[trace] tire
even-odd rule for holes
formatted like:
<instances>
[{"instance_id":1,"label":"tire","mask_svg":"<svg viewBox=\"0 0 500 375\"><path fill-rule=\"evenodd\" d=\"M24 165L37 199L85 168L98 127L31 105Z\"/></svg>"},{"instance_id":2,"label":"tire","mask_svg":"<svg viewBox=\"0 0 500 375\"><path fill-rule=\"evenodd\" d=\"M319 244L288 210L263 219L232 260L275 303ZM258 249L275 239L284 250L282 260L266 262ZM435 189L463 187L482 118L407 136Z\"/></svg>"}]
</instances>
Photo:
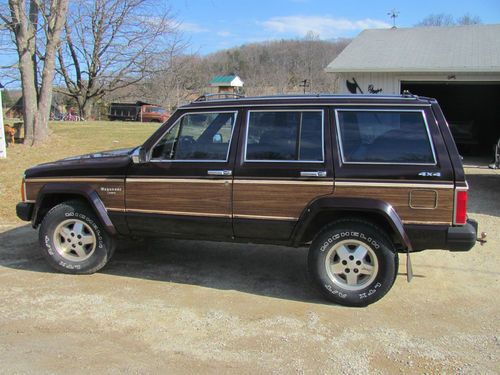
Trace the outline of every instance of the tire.
<instances>
[{"instance_id":1,"label":"tire","mask_svg":"<svg viewBox=\"0 0 500 375\"><path fill-rule=\"evenodd\" d=\"M73 274L89 274L94 273L106 265L114 253L115 241L106 231L94 213L87 204L77 200L73 200L56 205L46 214L41 224L39 232L39 242L42 253L52 267L61 272Z\"/></svg>"},{"instance_id":2,"label":"tire","mask_svg":"<svg viewBox=\"0 0 500 375\"><path fill-rule=\"evenodd\" d=\"M398 267L398 257L393 245L383 230L367 222L352 220L334 222L321 231L311 244L308 256L308 265L310 274L321 291L327 299L341 305L356 307L363 307L378 301L391 289L397 275Z\"/></svg>"}]
</instances>

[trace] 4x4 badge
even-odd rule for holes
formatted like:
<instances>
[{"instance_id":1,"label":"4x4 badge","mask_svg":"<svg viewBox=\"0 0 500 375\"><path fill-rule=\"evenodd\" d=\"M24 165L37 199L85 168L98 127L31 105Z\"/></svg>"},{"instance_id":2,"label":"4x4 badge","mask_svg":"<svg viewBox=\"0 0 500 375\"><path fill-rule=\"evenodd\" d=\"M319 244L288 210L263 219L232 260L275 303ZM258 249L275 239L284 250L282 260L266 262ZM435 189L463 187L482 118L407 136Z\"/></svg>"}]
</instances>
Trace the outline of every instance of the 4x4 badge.
<instances>
[{"instance_id":1,"label":"4x4 badge","mask_svg":"<svg viewBox=\"0 0 500 375\"><path fill-rule=\"evenodd\" d=\"M423 171L417 174L420 176L425 177L441 177L441 172L431 172Z\"/></svg>"}]
</instances>

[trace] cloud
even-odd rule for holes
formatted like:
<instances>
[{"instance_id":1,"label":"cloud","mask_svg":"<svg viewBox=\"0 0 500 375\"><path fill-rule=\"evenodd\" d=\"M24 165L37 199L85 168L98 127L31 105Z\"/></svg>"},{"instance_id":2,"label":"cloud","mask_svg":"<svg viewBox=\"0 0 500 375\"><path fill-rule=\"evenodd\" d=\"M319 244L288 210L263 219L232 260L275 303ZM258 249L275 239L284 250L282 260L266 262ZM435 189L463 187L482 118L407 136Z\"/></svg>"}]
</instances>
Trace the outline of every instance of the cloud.
<instances>
[{"instance_id":1,"label":"cloud","mask_svg":"<svg viewBox=\"0 0 500 375\"><path fill-rule=\"evenodd\" d=\"M299 16L291 16L273 17L265 21L260 23L268 30L283 34L288 34L304 36L310 31L320 35L323 38L328 38L337 37L351 31L361 30L369 28L389 28L391 25L384 21L368 18L360 20L350 20L343 18L336 18L328 16Z\"/></svg>"},{"instance_id":2,"label":"cloud","mask_svg":"<svg viewBox=\"0 0 500 375\"><path fill-rule=\"evenodd\" d=\"M208 32L209 30L195 23L185 22L183 22L179 24L179 29L182 31L193 33L201 33Z\"/></svg>"},{"instance_id":3,"label":"cloud","mask_svg":"<svg viewBox=\"0 0 500 375\"><path fill-rule=\"evenodd\" d=\"M218 34L216 35L223 37L229 37L234 35L230 32L226 31L220 31L216 33Z\"/></svg>"}]
</instances>

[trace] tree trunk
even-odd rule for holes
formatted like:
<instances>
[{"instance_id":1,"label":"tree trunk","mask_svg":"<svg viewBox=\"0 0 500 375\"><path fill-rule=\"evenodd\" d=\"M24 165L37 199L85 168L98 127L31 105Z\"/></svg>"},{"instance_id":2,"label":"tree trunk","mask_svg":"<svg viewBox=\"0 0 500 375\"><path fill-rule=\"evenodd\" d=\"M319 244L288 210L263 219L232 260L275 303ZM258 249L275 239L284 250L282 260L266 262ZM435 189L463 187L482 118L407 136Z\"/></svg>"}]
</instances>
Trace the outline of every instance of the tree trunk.
<instances>
[{"instance_id":1,"label":"tree trunk","mask_svg":"<svg viewBox=\"0 0 500 375\"><path fill-rule=\"evenodd\" d=\"M11 21L6 23L14 37L19 58L19 68L21 77L23 100L23 116L25 131L25 143L31 145L41 142L47 138L48 132L48 127L52 98L52 88L55 69L55 52L59 42L60 33L65 21L68 4L68 0L51 1L48 8L43 7L42 12L49 12L43 16L45 22L43 33L40 32L39 14L41 10L38 0L29 0L29 13L26 12L26 5L24 0L9 0L9 6ZM39 89L37 73L36 42L40 35L44 35L45 55L40 60L44 62L41 77L41 85ZM5 20L7 16L3 15L1 19Z\"/></svg>"},{"instance_id":2,"label":"tree trunk","mask_svg":"<svg viewBox=\"0 0 500 375\"><path fill-rule=\"evenodd\" d=\"M82 108L81 115L85 120L91 120L93 117L94 100L92 99L87 99L84 104Z\"/></svg>"},{"instance_id":3,"label":"tree trunk","mask_svg":"<svg viewBox=\"0 0 500 375\"><path fill-rule=\"evenodd\" d=\"M34 140L34 128L35 116L37 105L37 96L36 89L34 85L34 71L32 65L32 59L26 50L20 56L19 68L20 70L22 84L23 106L23 117L25 133L25 144L33 145Z\"/></svg>"}]
</instances>

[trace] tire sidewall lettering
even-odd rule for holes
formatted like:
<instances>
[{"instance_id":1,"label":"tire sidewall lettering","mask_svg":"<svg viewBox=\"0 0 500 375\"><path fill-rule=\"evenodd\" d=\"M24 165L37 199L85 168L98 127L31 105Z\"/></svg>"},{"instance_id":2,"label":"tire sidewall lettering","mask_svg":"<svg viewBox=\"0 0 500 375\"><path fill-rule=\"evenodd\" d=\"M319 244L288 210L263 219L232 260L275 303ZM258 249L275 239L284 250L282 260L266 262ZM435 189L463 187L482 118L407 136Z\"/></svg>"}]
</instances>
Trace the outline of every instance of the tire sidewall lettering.
<instances>
[{"instance_id":1,"label":"tire sidewall lettering","mask_svg":"<svg viewBox=\"0 0 500 375\"><path fill-rule=\"evenodd\" d=\"M376 250L380 249L380 244L375 240L371 237L367 236L361 232L349 231L344 231L339 234L335 234L329 237L324 241L322 247L321 245L320 251L323 252L331 247L330 246L340 238L346 239L351 238L359 239L371 246Z\"/></svg>"}]
</instances>

